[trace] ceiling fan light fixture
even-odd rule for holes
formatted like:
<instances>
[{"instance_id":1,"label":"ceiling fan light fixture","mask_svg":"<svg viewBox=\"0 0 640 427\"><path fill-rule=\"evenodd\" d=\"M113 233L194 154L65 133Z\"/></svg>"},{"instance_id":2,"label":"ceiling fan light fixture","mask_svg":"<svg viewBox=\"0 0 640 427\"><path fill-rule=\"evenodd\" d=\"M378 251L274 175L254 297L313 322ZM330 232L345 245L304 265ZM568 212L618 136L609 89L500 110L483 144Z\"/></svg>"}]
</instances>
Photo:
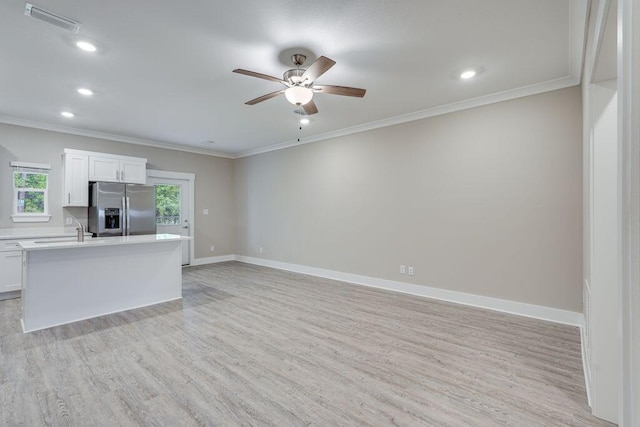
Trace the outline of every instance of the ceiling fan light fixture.
<instances>
[{"instance_id":1,"label":"ceiling fan light fixture","mask_svg":"<svg viewBox=\"0 0 640 427\"><path fill-rule=\"evenodd\" d=\"M308 103L312 99L313 95L313 91L309 88L298 86L293 86L286 89L284 93L287 100L291 103L295 105L304 105Z\"/></svg>"}]
</instances>

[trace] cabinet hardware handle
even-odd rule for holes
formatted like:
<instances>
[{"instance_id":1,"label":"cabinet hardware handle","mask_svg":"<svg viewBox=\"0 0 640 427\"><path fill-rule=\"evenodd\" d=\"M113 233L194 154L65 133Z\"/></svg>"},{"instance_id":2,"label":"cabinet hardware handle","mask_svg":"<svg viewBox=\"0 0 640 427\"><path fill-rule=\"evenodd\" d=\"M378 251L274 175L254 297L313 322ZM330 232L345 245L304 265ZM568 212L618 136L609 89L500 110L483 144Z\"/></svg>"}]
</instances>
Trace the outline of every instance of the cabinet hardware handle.
<instances>
[{"instance_id":1,"label":"cabinet hardware handle","mask_svg":"<svg viewBox=\"0 0 640 427\"><path fill-rule=\"evenodd\" d=\"M121 175L122 181L125 181L125 172L123 171L122 170Z\"/></svg>"},{"instance_id":2,"label":"cabinet hardware handle","mask_svg":"<svg viewBox=\"0 0 640 427\"><path fill-rule=\"evenodd\" d=\"M118 171L116 171L116 178L119 182L120 180L120 172Z\"/></svg>"},{"instance_id":3,"label":"cabinet hardware handle","mask_svg":"<svg viewBox=\"0 0 640 427\"><path fill-rule=\"evenodd\" d=\"M70 193L68 193L68 202L70 205Z\"/></svg>"}]
</instances>

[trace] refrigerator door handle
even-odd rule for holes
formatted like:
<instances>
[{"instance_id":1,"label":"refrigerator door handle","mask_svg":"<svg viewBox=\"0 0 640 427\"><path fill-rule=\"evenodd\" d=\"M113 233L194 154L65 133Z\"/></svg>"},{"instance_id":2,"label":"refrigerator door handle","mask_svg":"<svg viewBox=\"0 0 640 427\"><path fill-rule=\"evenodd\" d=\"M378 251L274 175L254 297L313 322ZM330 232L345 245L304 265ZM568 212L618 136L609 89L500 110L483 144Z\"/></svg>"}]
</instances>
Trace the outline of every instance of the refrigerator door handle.
<instances>
[{"instance_id":1,"label":"refrigerator door handle","mask_svg":"<svg viewBox=\"0 0 640 427\"><path fill-rule=\"evenodd\" d=\"M128 221L125 215L126 209L126 204L125 197L122 197L121 204L122 202L121 215L121 220L122 234L123 236L127 234Z\"/></svg>"},{"instance_id":2,"label":"refrigerator door handle","mask_svg":"<svg viewBox=\"0 0 640 427\"><path fill-rule=\"evenodd\" d=\"M126 235L130 235L130 197L127 196L126 199Z\"/></svg>"}]
</instances>

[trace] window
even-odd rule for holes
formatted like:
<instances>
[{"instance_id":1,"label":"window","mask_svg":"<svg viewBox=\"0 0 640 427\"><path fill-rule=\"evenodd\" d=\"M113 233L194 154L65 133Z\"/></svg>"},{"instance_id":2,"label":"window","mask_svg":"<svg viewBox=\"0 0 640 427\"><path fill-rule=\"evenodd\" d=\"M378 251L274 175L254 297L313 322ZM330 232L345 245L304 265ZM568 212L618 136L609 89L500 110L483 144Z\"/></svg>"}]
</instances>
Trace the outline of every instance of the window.
<instances>
[{"instance_id":1,"label":"window","mask_svg":"<svg viewBox=\"0 0 640 427\"><path fill-rule=\"evenodd\" d=\"M180 216L181 210L181 185L161 184L155 184L156 198L156 221L157 225L181 225L181 220Z\"/></svg>"},{"instance_id":2,"label":"window","mask_svg":"<svg viewBox=\"0 0 640 427\"><path fill-rule=\"evenodd\" d=\"M12 220L15 222L47 222L50 218L48 207L48 176L50 165L45 165L16 162L10 163L14 168L12 177L13 183L13 211Z\"/></svg>"}]
</instances>

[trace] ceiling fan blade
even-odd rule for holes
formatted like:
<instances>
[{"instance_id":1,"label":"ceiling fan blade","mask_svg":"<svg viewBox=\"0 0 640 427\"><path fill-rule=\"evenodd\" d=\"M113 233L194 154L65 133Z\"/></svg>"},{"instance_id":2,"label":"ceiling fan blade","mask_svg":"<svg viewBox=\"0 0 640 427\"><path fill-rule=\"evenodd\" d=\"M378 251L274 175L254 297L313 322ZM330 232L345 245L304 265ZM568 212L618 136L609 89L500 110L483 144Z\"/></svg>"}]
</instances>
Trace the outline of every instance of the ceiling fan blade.
<instances>
[{"instance_id":1,"label":"ceiling fan blade","mask_svg":"<svg viewBox=\"0 0 640 427\"><path fill-rule=\"evenodd\" d=\"M267 75L247 70L241 69L236 69L232 72L236 73L259 78L284 84L285 86L289 85L284 81L282 79Z\"/></svg>"},{"instance_id":2,"label":"ceiling fan blade","mask_svg":"<svg viewBox=\"0 0 640 427\"><path fill-rule=\"evenodd\" d=\"M325 93L329 94L346 96L359 97L364 97L366 90L364 89L349 87L340 86L325 85L313 86L313 92Z\"/></svg>"},{"instance_id":3,"label":"ceiling fan blade","mask_svg":"<svg viewBox=\"0 0 640 427\"><path fill-rule=\"evenodd\" d=\"M254 105L258 103L262 102L275 97L285 92L284 88L283 90L278 91L267 94L254 99L249 101L245 102L246 105Z\"/></svg>"},{"instance_id":4,"label":"ceiling fan blade","mask_svg":"<svg viewBox=\"0 0 640 427\"><path fill-rule=\"evenodd\" d=\"M335 61L321 55L317 60L312 63L302 76L303 83L305 80L309 83L314 81L328 70L334 65L335 65Z\"/></svg>"},{"instance_id":5,"label":"ceiling fan blade","mask_svg":"<svg viewBox=\"0 0 640 427\"><path fill-rule=\"evenodd\" d=\"M310 100L309 102L303 105L302 106L302 107L307 115L310 115L318 113L318 110L316 105L313 100Z\"/></svg>"}]
</instances>

